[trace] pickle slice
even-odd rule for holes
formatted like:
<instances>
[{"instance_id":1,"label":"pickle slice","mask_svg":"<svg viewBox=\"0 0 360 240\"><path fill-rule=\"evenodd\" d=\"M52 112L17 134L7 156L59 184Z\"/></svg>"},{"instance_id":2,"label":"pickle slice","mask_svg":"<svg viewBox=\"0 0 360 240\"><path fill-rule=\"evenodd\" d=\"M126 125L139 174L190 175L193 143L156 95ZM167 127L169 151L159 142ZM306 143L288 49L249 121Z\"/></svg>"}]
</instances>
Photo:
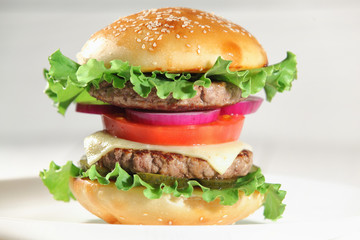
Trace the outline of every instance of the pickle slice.
<instances>
[{"instance_id":1,"label":"pickle slice","mask_svg":"<svg viewBox=\"0 0 360 240\"><path fill-rule=\"evenodd\" d=\"M199 183L205 187L207 187L213 189L223 189L235 187L236 182L237 178L232 178L234 179L196 179Z\"/></svg>"},{"instance_id":2,"label":"pickle slice","mask_svg":"<svg viewBox=\"0 0 360 240\"><path fill-rule=\"evenodd\" d=\"M213 189L219 189L219 190L228 188L232 188L236 187L238 177L230 179L196 179L199 183L206 187ZM258 170L258 167L257 167L253 165L251 168L251 169L248 174L251 173L252 173Z\"/></svg>"},{"instance_id":3,"label":"pickle slice","mask_svg":"<svg viewBox=\"0 0 360 240\"><path fill-rule=\"evenodd\" d=\"M162 175L158 174L146 173L137 173L142 180L154 186L154 185L157 186L163 183L166 185L171 186L175 184L175 181L179 182L178 183L178 187L179 189L188 187L187 186L187 183L188 179L184 178L178 178L170 176Z\"/></svg>"},{"instance_id":4,"label":"pickle slice","mask_svg":"<svg viewBox=\"0 0 360 240\"><path fill-rule=\"evenodd\" d=\"M178 184L178 189L185 188L188 186L187 182L192 179L180 178L179 178L168 176L158 174L146 173L137 173L143 181L147 182L148 183L153 186L158 186L162 183L167 184L165 185L172 186L177 180ZM235 179L193 179L199 182L202 186L207 187L213 189L223 189L228 188L235 187L236 182L237 178L233 178Z\"/></svg>"}]
</instances>

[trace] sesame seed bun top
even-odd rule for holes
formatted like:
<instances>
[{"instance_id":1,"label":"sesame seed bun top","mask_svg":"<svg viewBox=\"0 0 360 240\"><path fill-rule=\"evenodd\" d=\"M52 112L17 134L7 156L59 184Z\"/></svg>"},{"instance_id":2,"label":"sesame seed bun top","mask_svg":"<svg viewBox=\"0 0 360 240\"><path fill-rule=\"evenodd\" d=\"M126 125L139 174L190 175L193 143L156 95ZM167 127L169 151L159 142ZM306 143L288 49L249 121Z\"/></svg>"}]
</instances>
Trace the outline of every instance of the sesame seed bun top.
<instances>
[{"instance_id":1,"label":"sesame seed bun top","mask_svg":"<svg viewBox=\"0 0 360 240\"><path fill-rule=\"evenodd\" d=\"M124 61L128 61L131 65L140 66L143 72L150 72L156 70L175 72L204 72L211 68L219 56L225 59L233 61L229 68L234 71L262 67L267 65L266 53L256 39L242 27L214 14L198 10L186 8L162 8L148 10L125 17L119 19L113 23L92 35L90 39L86 42L81 51L77 56L79 63L83 64L92 58L104 61L108 67L111 60L118 59Z\"/></svg>"}]
</instances>

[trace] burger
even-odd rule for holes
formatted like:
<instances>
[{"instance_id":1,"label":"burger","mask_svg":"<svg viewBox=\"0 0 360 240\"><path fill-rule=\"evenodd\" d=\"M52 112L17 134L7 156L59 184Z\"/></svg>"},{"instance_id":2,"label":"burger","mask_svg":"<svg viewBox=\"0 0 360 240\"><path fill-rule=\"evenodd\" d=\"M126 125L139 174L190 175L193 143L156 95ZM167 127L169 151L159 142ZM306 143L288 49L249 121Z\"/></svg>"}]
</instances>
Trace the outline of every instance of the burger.
<instances>
[{"instance_id":1,"label":"burger","mask_svg":"<svg viewBox=\"0 0 360 240\"><path fill-rule=\"evenodd\" d=\"M244 121L244 115L255 112L262 102L262 98L253 95L264 89L268 102L279 92L289 90L296 75L296 56L289 51L284 61L269 66L265 51L256 39L242 27L214 14L189 8L163 8L147 10L119 19L92 35L77 56L78 62L69 59L58 50L49 57L50 69L43 72L48 83L45 93L52 99L60 114L64 114L71 103L75 103L77 112L101 114L104 129L88 136L84 139L85 154L78 163L68 162L62 166L51 162L49 168L40 172L40 177L55 199L65 201L75 199L90 212L108 222L121 224L174 225L230 224L246 217L263 205L265 218L275 220L281 217L286 205L282 203L286 192L280 189L280 184L266 183L259 167L253 165L253 154L251 146L238 140Z\"/></svg>"}]
</instances>

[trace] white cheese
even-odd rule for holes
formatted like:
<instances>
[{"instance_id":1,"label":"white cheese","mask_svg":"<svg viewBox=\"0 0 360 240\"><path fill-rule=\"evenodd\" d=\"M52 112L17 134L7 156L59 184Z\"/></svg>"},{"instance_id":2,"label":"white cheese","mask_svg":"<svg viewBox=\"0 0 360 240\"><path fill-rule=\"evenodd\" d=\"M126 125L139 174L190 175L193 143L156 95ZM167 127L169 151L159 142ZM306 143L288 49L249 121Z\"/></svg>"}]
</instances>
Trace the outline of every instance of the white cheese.
<instances>
[{"instance_id":1,"label":"white cheese","mask_svg":"<svg viewBox=\"0 0 360 240\"><path fill-rule=\"evenodd\" d=\"M186 156L200 158L207 161L212 166L214 170L221 174L225 173L226 171L231 165L239 153L243 150L252 150L248 144L236 141L221 144L207 145L185 146L173 146L157 145L145 144L117 138L109 134L105 131L99 131L85 138L84 143L85 151L89 165L96 163L103 156L116 148L133 149L139 150L141 149L161 151L181 154Z\"/></svg>"}]
</instances>

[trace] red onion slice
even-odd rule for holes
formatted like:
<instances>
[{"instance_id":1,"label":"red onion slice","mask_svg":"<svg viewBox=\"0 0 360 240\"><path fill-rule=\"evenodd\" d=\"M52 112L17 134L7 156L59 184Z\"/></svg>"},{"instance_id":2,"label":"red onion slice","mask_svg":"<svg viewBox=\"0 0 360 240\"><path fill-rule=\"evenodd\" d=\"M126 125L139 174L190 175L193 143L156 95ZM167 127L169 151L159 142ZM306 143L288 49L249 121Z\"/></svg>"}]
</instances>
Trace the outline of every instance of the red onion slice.
<instances>
[{"instance_id":1,"label":"red onion slice","mask_svg":"<svg viewBox=\"0 0 360 240\"><path fill-rule=\"evenodd\" d=\"M122 108L111 105L101 105L91 104L81 103L77 103L76 106L76 112L86 113L93 114L104 114L119 113L123 112L123 110Z\"/></svg>"},{"instance_id":2,"label":"red onion slice","mask_svg":"<svg viewBox=\"0 0 360 240\"><path fill-rule=\"evenodd\" d=\"M217 120L220 113L220 109L211 110L207 111L182 112L170 112L172 113L164 112L149 112L130 109L126 109L126 115L128 119L134 122L147 124L152 125L195 125L209 123Z\"/></svg>"},{"instance_id":3,"label":"red onion slice","mask_svg":"<svg viewBox=\"0 0 360 240\"><path fill-rule=\"evenodd\" d=\"M239 102L235 104L231 105L221 108L220 116L221 115L229 115L233 114L244 115L253 113L257 111L261 104L263 100L262 98L255 96L249 96L248 98L243 101Z\"/></svg>"}]
</instances>

